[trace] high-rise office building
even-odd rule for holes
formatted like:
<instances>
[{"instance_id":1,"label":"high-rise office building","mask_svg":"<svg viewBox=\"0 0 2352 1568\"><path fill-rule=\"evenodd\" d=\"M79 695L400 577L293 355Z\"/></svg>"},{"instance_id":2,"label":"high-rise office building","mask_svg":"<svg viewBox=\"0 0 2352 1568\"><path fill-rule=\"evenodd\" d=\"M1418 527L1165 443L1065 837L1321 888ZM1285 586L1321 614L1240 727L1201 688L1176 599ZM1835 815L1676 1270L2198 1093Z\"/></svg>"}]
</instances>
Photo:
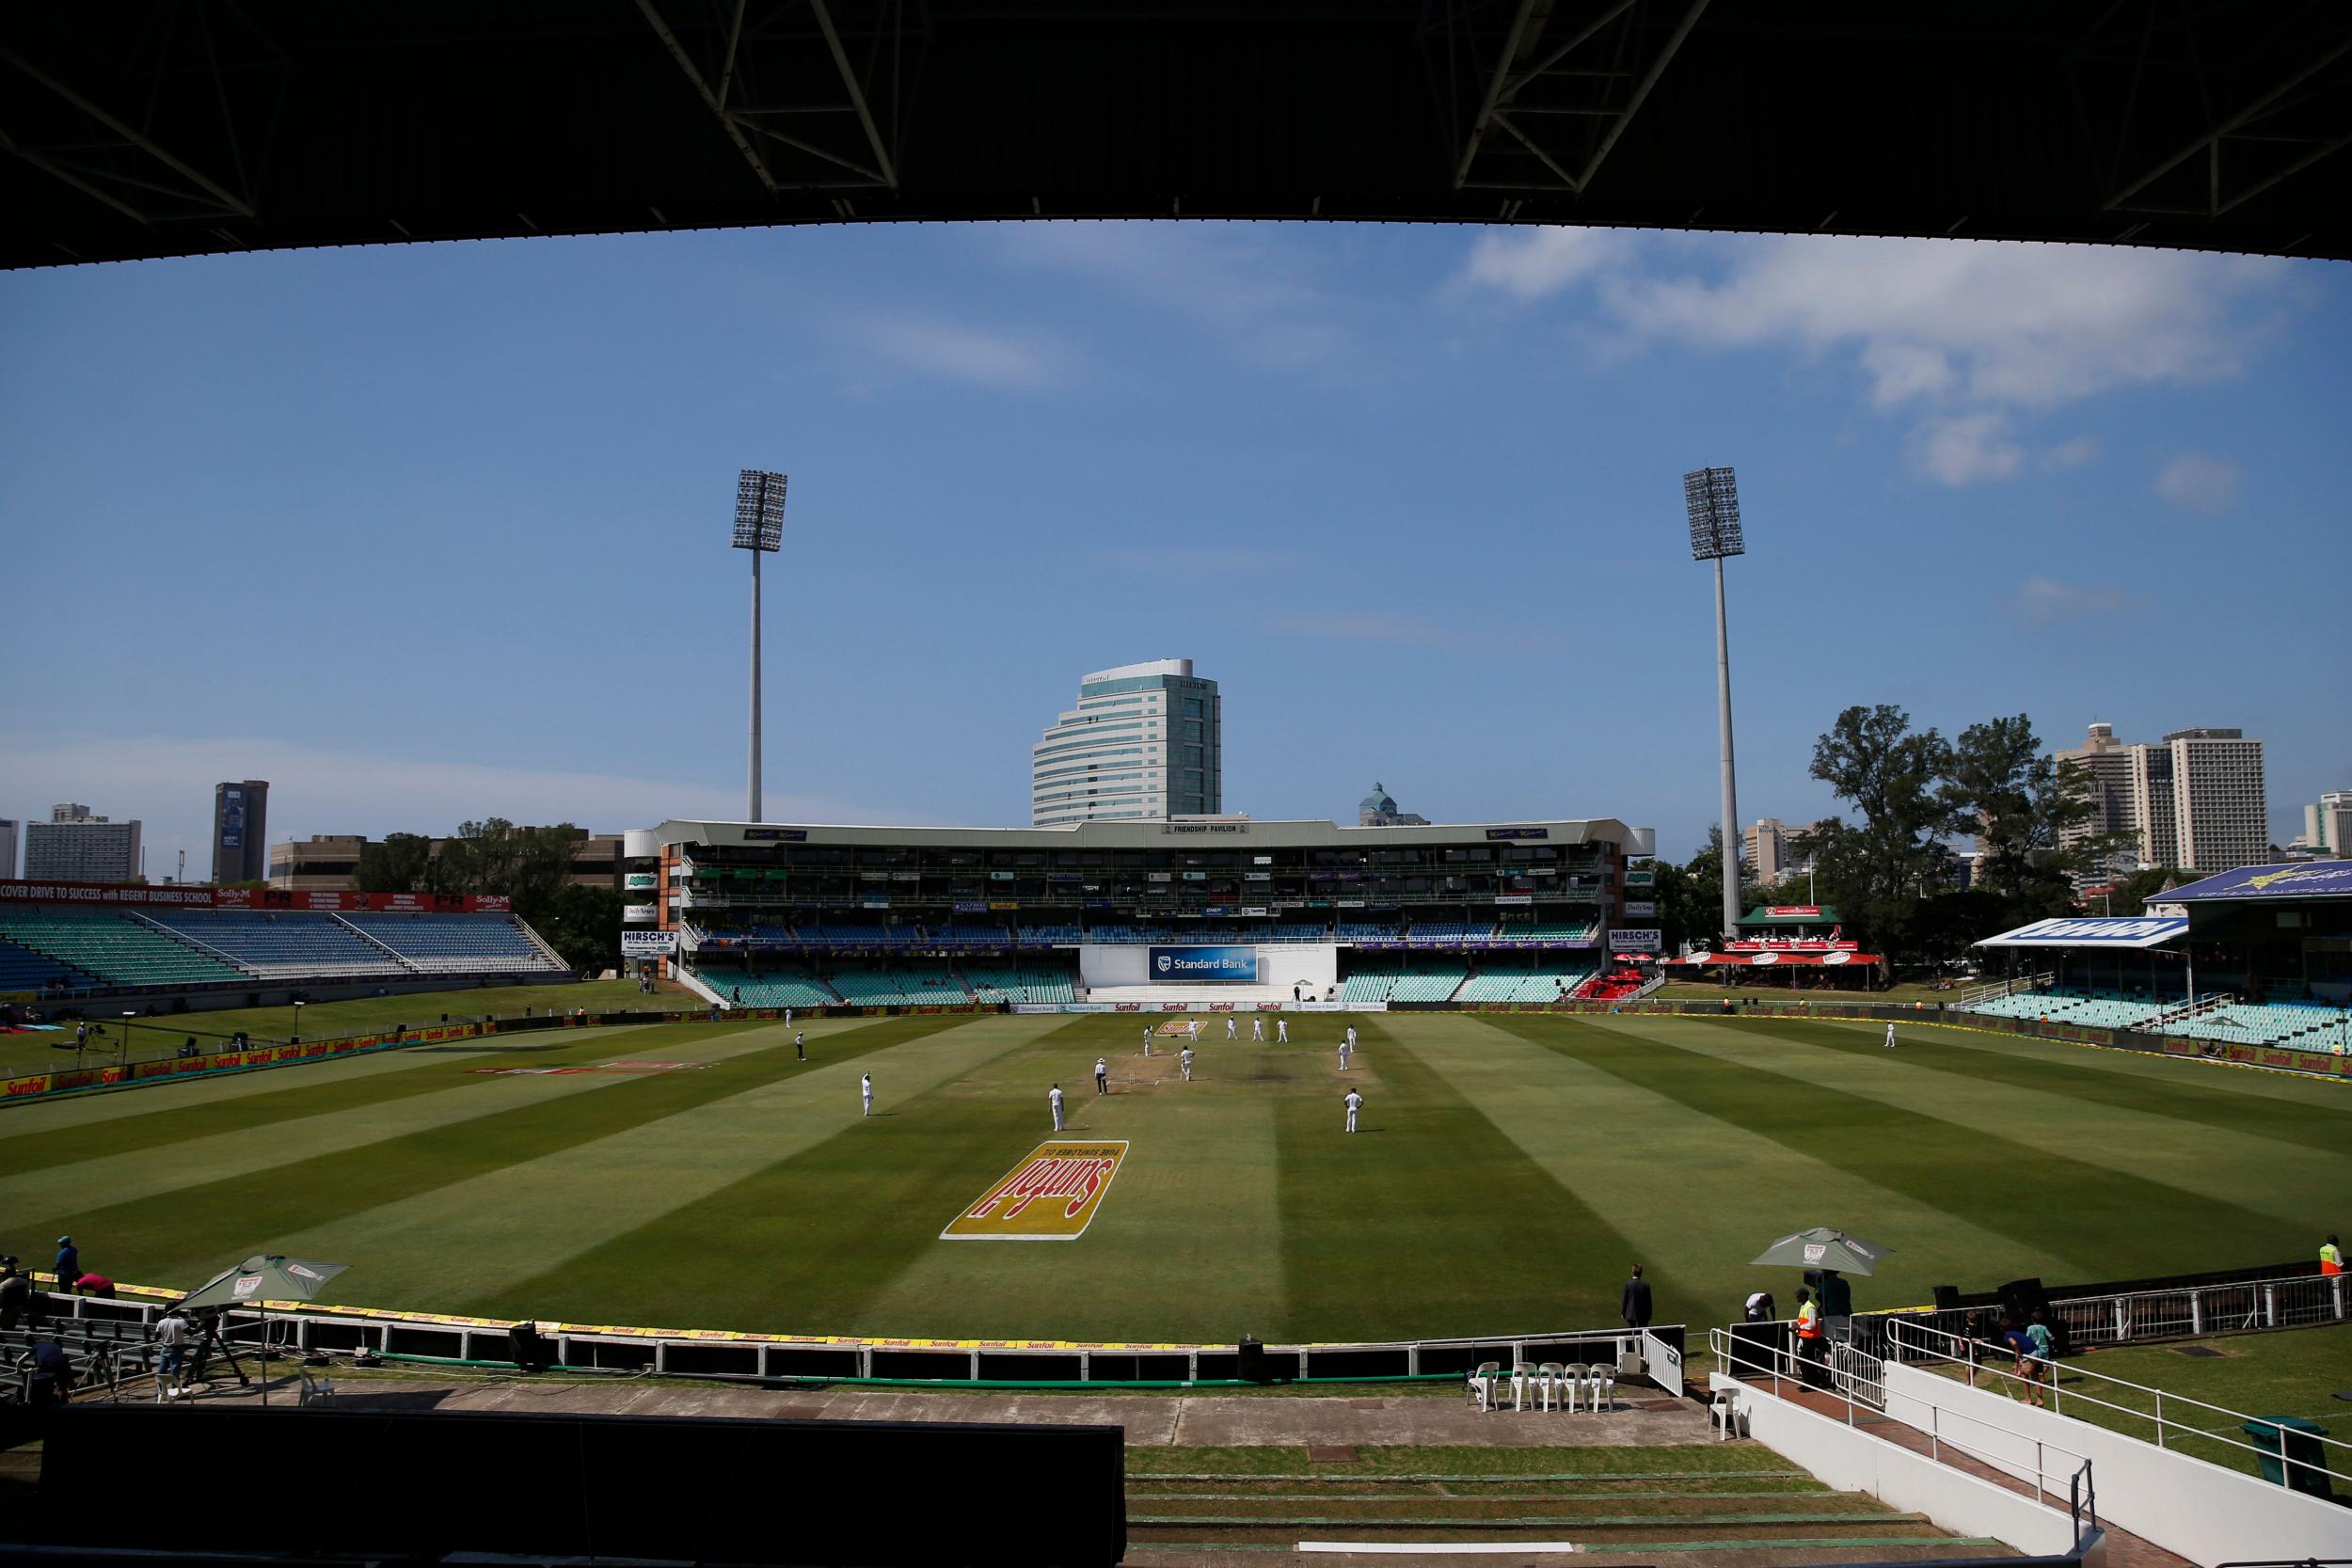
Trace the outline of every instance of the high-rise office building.
<instances>
[{"instance_id":1,"label":"high-rise office building","mask_svg":"<svg viewBox=\"0 0 2352 1568\"><path fill-rule=\"evenodd\" d=\"M20 825L16 819L0 818L0 879L14 879L17 875L19 832Z\"/></svg>"},{"instance_id":2,"label":"high-rise office building","mask_svg":"<svg viewBox=\"0 0 2352 1568\"><path fill-rule=\"evenodd\" d=\"M2083 820L2059 832L2059 847L2071 849L2102 835L2137 832L2139 821L2134 786L2134 756L2138 748L2116 741L2111 724L2091 723L2084 746L2056 752L2058 763L2072 763L2082 771L2082 793L2093 809ZM2119 848L2106 864L2074 873L2076 890L2102 885L2134 871L2141 859L2137 847Z\"/></svg>"},{"instance_id":3,"label":"high-rise office building","mask_svg":"<svg viewBox=\"0 0 2352 1568\"><path fill-rule=\"evenodd\" d=\"M2307 808L2307 822L2312 822L2316 831L2308 835L2313 847L2323 848L2336 857L2352 858L2352 791L2324 792L2315 808Z\"/></svg>"},{"instance_id":4,"label":"high-rise office building","mask_svg":"<svg viewBox=\"0 0 2352 1568\"><path fill-rule=\"evenodd\" d=\"M29 879L117 883L134 881L139 877L142 823L137 819L117 824L78 802L53 806L51 821L24 825L24 877Z\"/></svg>"},{"instance_id":5,"label":"high-rise office building","mask_svg":"<svg viewBox=\"0 0 2352 1568\"><path fill-rule=\"evenodd\" d=\"M2267 808L2262 740L2247 738L2235 728L2191 728L2167 734L2158 743L2129 745L2132 820L2128 828L2138 835L2138 863L2144 866L2176 866L2210 874L2265 862L2268 855Z\"/></svg>"},{"instance_id":6,"label":"high-rise office building","mask_svg":"<svg viewBox=\"0 0 2352 1568\"><path fill-rule=\"evenodd\" d=\"M1076 707L1062 713L1032 749L1032 826L1061 826L1089 820L1147 819L1221 813L1221 702L1216 682L1195 676L1190 659L1161 659L1094 672L1083 676Z\"/></svg>"},{"instance_id":7,"label":"high-rise office building","mask_svg":"<svg viewBox=\"0 0 2352 1568\"><path fill-rule=\"evenodd\" d=\"M213 826L213 883L219 884L266 880L269 876L266 830L268 782L247 780L216 784Z\"/></svg>"},{"instance_id":8,"label":"high-rise office building","mask_svg":"<svg viewBox=\"0 0 2352 1568\"><path fill-rule=\"evenodd\" d=\"M1788 866L1789 834L1783 822L1776 818L1761 818L1745 831L1743 836L1744 856L1750 876L1760 885L1770 888L1780 880Z\"/></svg>"}]
</instances>

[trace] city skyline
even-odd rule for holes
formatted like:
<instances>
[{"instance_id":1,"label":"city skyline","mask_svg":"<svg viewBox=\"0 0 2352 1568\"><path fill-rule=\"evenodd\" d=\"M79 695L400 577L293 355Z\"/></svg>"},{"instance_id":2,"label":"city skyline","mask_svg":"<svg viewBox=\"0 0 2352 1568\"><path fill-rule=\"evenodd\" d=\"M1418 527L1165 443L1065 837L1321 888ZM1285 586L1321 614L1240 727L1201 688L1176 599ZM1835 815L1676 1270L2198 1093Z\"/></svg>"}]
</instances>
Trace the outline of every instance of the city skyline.
<instances>
[{"instance_id":1,"label":"city skyline","mask_svg":"<svg viewBox=\"0 0 2352 1568\"><path fill-rule=\"evenodd\" d=\"M2272 840L2297 834L2301 803L2352 783L2352 696L2295 675L2340 661L2343 619L2319 571L2350 523L2324 456L2352 416L2352 275L2325 263L2062 246L1530 230L1067 224L676 235L228 257L0 277L0 521L23 582L75 581L79 538L107 537L115 622L66 656L53 629L22 616L0 631L0 657L39 675L0 693L0 814L71 796L136 804L159 864L205 865L211 788L224 779L270 778L274 832L447 831L483 813L612 827L742 811L740 598L708 530L710 497L750 452L794 474L796 526L769 579L768 816L809 820L1020 824L1039 694L1152 645L1187 647L1226 687L1224 798L1263 817L1332 816L1380 776L1435 819L1630 814L1653 819L1663 853L1687 858L1715 821L1710 593L1686 554L1678 476L1699 463L1738 467L1750 542L1732 611L1742 799L1795 822L1836 806L1805 774L1813 741L1847 705L1892 701L1943 732L2024 710L2056 747L2095 717L2141 736L2201 721L2265 736ZM482 677L498 649L538 673L523 704ZM236 639L190 636L191 615L239 605ZM769 350L750 388L728 380L747 340ZM640 745L614 714L660 711L659 739ZM648 685L655 667L713 676Z\"/></svg>"}]
</instances>

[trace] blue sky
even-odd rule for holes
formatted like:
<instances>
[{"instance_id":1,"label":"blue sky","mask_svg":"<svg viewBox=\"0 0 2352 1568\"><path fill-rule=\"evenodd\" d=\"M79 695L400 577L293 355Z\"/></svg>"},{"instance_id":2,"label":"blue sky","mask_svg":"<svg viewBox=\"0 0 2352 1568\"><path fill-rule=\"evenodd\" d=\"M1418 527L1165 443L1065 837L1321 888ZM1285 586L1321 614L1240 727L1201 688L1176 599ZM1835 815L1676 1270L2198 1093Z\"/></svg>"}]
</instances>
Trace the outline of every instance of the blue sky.
<instances>
[{"instance_id":1,"label":"blue sky","mask_svg":"<svg viewBox=\"0 0 2352 1568\"><path fill-rule=\"evenodd\" d=\"M1091 667L1187 656L1226 692L1226 803L1264 818L1345 816L1375 779L1433 820L1620 816L1687 854L1716 816L1710 585L1683 538L1681 471L1735 465L1753 553L1731 565L1742 816L1808 819L1832 804L1805 772L1813 738L1847 704L1892 701L1944 730L2022 709L2058 745L2102 719L2131 739L2193 724L2237 724L2266 739L2274 834L2299 832L2300 802L2352 783L2343 447L2352 424L2352 270L2340 265L2078 247L1398 227L1060 224L834 229L347 249L0 275L0 546L11 611L0 628L0 816L38 816L64 798L148 821L151 873L184 845L199 876L214 780L272 778L271 835L446 830L476 814L617 828L742 810L745 559L724 547L738 467L789 471L787 548L770 576L768 815L780 819L1025 823L1027 748Z\"/></svg>"}]
</instances>

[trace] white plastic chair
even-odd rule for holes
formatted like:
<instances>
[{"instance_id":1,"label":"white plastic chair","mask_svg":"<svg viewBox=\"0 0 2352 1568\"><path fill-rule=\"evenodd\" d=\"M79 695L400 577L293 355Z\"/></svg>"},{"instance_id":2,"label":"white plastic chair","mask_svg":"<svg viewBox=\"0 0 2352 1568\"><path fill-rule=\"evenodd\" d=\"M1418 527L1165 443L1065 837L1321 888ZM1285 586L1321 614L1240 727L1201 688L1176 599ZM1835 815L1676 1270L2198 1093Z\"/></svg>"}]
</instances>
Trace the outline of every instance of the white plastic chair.
<instances>
[{"instance_id":1,"label":"white plastic chair","mask_svg":"<svg viewBox=\"0 0 2352 1568\"><path fill-rule=\"evenodd\" d=\"M1733 1390L1727 1386L1713 1388L1710 1402L1710 1418L1715 1428L1719 1443L1737 1435L1740 1423L1740 1414L1736 1406Z\"/></svg>"},{"instance_id":2,"label":"white plastic chair","mask_svg":"<svg viewBox=\"0 0 2352 1568\"><path fill-rule=\"evenodd\" d=\"M1535 1380L1536 1369L1533 1363L1521 1360L1513 1362L1511 1373L1511 1386L1515 1411L1523 1411Z\"/></svg>"},{"instance_id":3,"label":"white plastic chair","mask_svg":"<svg viewBox=\"0 0 2352 1568\"><path fill-rule=\"evenodd\" d=\"M1562 1365L1562 1384L1563 1408L1568 1413L1574 1413L1577 1407L1578 1398L1585 1371L1584 1366L1579 1363L1569 1362Z\"/></svg>"},{"instance_id":4,"label":"white plastic chair","mask_svg":"<svg viewBox=\"0 0 2352 1568\"><path fill-rule=\"evenodd\" d=\"M1499 1362L1488 1361L1480 1363L1469 1376L1469 1397L1481 1412L1492 1411L1495 1403L1496 1382L1500 1370Z\"/></svg>"},{"instance_id":5,"label":"white plastic chair","mask_svg":"<svg viewBox=\"0 0 2352 1568\"><path fill-rule=\"evenodd\" d=\"M1564 1386L1566 1382L1565 1366L1557 1362L1543 1362L1538 1366L1538 1411L1558 1408L1565 1390Z\"/></svg>"},{"instance_id":6,"label":"white plastic chair","mask_svg":"<svg viewBox=\"0 0 2352 1568\"><path fill-rule=\"evenodd\" d=\"M1614 1365L1608 1363L1594 1363L1588 1369L1588 1387L1595 1412L1607 1412L1613 1409L1616 1370Z\"/></svg>"}]
</instances>

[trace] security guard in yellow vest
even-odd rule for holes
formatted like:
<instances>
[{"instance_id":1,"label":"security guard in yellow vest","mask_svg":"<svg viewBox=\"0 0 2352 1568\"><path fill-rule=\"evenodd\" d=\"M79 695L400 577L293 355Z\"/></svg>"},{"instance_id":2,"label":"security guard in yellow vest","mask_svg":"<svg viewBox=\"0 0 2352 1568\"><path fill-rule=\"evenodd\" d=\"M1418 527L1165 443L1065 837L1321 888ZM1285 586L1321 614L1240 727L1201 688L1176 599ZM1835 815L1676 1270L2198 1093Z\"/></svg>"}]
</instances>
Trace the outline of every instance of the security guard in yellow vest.
<instances>
[{"instance_id":1,"label":"security guard in yellow vest","mask_svg":"<svg viewBox=\"0 0 2352 1568\"><path fill-rule=\"evenodd\" d=\"M2328 1234L2319 1252L2320 1272L2323 1276L2343 1275L2344 1271L2342 1252L2336 1234Z\"/></svg>"},{"instance_id":2,"label":"security guard in yellow vest","mask_svg":"<svg viewBox=\"0 0 2352 1568\"><path fill-rule=\"evenodd\" d=\"M1809 1387L1823 1386L1820 1375L1825 1345L1820 1309L1809 1290L1801 1289L1797 1294L1796 1345L1800 1381Z\"/></svg>"}]
</instances>

